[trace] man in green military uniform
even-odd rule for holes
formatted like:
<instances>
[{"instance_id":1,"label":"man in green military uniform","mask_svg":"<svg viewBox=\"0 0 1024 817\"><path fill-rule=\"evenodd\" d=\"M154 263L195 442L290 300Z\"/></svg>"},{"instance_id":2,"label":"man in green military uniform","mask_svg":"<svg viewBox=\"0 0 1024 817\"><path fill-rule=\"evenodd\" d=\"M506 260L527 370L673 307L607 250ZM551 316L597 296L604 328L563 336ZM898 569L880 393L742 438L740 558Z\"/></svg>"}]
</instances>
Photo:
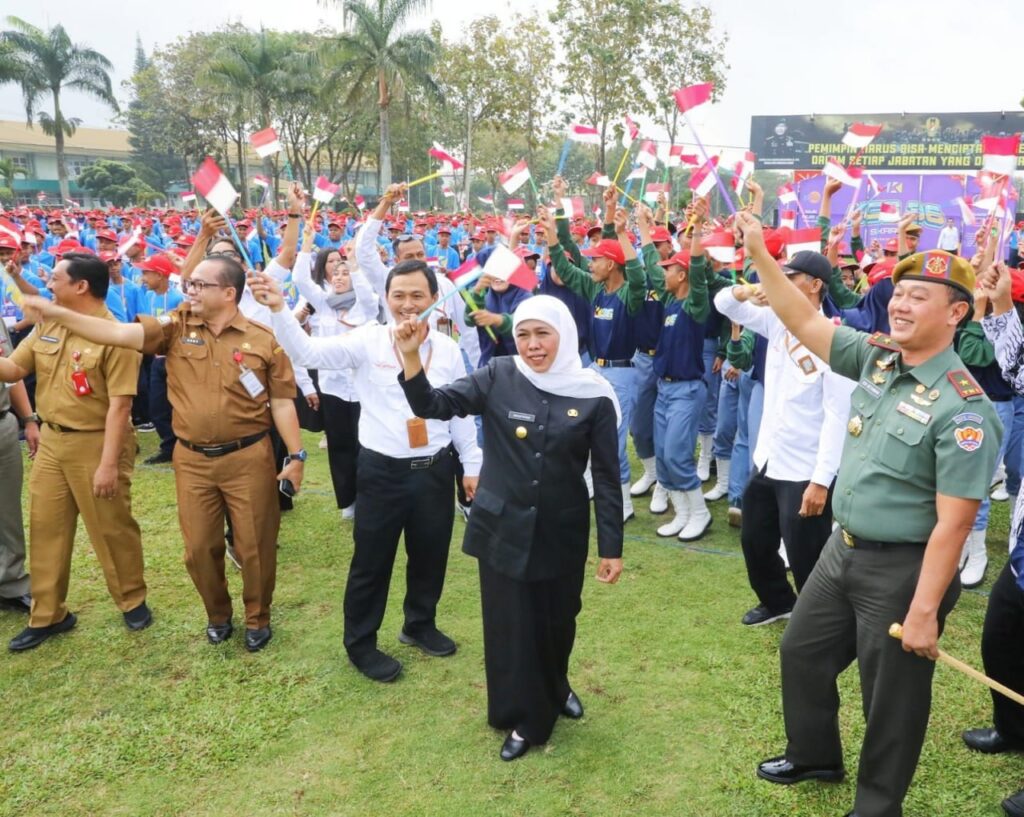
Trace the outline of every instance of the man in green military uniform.
<instances>
[{"instance_id":1,"label":"man in green military uniform","mask_svg":"<svg viewBox=\"0 0 1024 817\"><path fill-rule=\"evenodd\" d=\"M856 381L843 457L834 490L833 512L840 525L829 540L794 609L780 647L784 713L788 744L784 755L760 763L758 776L784 785L810 779L839 781L844 775L838 720L837 675L858 659L866 726L853 817L900 817L926 731L937 642L945 618L959 596L958 560L997 458L1003 429L994 409L951 348L956 326L969 316L975 280L968 262L941 250L915 254L901 261L892 274L895 289L888 308L892 336L869 336L821 317L767 253L758 220L741 212L738 221L771 307L794 335L838 373ZM888 635L889 625L902 622L902 645Z\"/></svg>"}]
</instances>

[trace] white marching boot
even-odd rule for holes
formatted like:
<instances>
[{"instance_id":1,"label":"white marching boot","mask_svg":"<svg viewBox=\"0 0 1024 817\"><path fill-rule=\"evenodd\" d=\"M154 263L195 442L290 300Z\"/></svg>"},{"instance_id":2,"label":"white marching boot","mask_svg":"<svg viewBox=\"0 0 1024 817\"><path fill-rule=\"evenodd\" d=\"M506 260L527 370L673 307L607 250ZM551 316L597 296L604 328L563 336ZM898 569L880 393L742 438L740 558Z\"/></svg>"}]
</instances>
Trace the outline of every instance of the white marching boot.
<instances>
[{"instance_id":1,"label":"white marching boot","mask_svg":"<svg viewBox=\"0 0 1024 817\"><path fill-rule=\"evenodd\" d=\"M731 461L730 459L716 458L716 484L712 489L703 495L704 501L716 501L728 495L728 491Z\"/></svg>"},{"instance_id":2,"label":"white marching boot","mask_svg":"<svg viewBox=\"0 0 1024 817\"><path fill-rule=\"evenodd\" d=\"M700 450L697 465L697 474L698 478L702 483L707 481L710 477L710 467L712 459L712 454L713 434L699 434L699 444Z\"/></svg>"},{"instance_id":3,"label":"white marching boot","mask_svg":"<svg viewBox=\"0 0 1024 817\"><path fill-rule=\"evenodd\" d=\"M985 542L986 530L977 531L972 529L965 542L964 551L966 558L960 572L962 586L966 588L972 588L982 584L988 562L987 552Z\"/></svg>"},{"instance_id":4,"label":"white marching boot","mask_svg":"<svg viewBox=\"0 0 1024 817\"><path fill-rule=\"evenodd\" d=\"M686 542L698 540L703 537L711 525L712 517L706 506L700 488L685 492L684 496L689 508L689 517L686 525L677 536L680 540Z\"/></svg>"},{"instance_id":5,"label":"white marching boot","mask_svg":"<svg viewBox=\"0 0 1024 817\"><path fill-rule=\"evenodd\" d=\"M659 527L656 532L659 537L676 537L685 527L689 518L689 508L684 492L678 491L668 491L668 496L676 515L667 523Z\"/></svg>"},{"instance_id":6,"label":"white marching boot","mask_svg":"<svg viewBox=\"0 0 1024 817\"><path fill-rule=\"evenodd\" d=\"M635 513L630 493L630 485L627 481L621 484L623 504L623 523L634 517Z\"/></svg>"},{"instance_id":7,"label":"white marching boot","mask_svg":"<svg viewBox=\"0 0 1024 817\"><path fill-rule=\"evenodd\" d=\"M634 483L630 489L630 496L637 497L645 495L656 483L656 461L655 457L641 459L644 470L644 474Z\"/></svg>"},{"instance_id":8,"label":"white marching boot","mask_svg":"<svg viewBox=\"0 0 1024 817\"><path fill-rule=\"evenodd\" d=\"M669 499L669 495L667 490L661 486L661 484L656 482L654 488L650 504L649 509L652 514L659 515L663 514L668 511Z\"/></svg>"}]
</instances>

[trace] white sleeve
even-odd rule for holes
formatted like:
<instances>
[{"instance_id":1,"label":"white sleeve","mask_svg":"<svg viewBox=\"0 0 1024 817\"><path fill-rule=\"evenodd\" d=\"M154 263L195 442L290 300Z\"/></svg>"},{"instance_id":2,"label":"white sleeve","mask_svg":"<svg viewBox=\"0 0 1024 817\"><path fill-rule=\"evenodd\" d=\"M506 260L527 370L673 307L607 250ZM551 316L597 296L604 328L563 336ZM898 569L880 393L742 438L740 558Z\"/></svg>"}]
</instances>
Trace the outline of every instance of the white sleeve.
<instances>
[{"instance_id":1,"label":"white sleeve","mask_svg":"<svg viewBox=\"0 0 1024 817\"><path fill-rule=\"evenodd\" d=\"M769 337L774 322L778 320L770 308L756 306L748 302L739 302L733 294L730 286L715 294L714 304L720 313L727 317L734 323L739 324L764 337Z\"/></svg>"},{"instance_id":2,"label":"white sleeve","mask_svg":"<svg viewBox=\"0 0 1024 817\"><path fill-rule=\"evenodd\" d=\"M297 386L304 397L316 394L316 388L306 368L293 363L294 378Z\"/></svg>"},{"instance_id":3,"label":"white sleeve","mask_svg":"<svg viewBox=\"0 0 1024 817\"><path fill-rule=\"evenodd\" d=\"M852 393L857 383L828 370L823 375L823 420L819 435L816 463L811 478L811 482L828 487L836 476L841 460L849 417Z\"/></svg>"},{"instance_id":4,"label":"white sleeve","mask_svg":"<svg viewBox=\"0 0 1024 817\"><path fill-rule=\"evenodd\" d=\"M293 272L293 280L301 296L315 308L318 313L327 310L326 294L323 289L312 280L311 272L313 255L310 253L300 252L297 256Z\"/></svg>"},{"instance_id":5,"label":"white sleeve","mask_svg":"<svg viewBox=\"0 0 1024 817\"><path fill-rule=\"evenodd\" d=\"M355 368L361 364L365 358L365 353L362 334L357 332L323 337L309 337L290 311L283 309L271 314L271 324L277 340L295 365L320 370L339 370Z\"/></svg>"},{"instance_id":6,"label":"white sleeve","mask_svg":"<svg viewBox=\"0 0 1024 817\"><path fill-rule=\"evenodd\" d=\"M291 273L290 270L278 263L275 257L267 265L264 272L271 276L279 283L287 281Z\"/></svg>"},{"instance_id":7,"label":"white sleeve","mask_svg":"<svg viewBox=\"0 0 1024 817\"><path fill-rule=\"evenodd\" d=\"M465 417L453 417L449 422L450 433L466 476L474 477L479 476L482 463L482 453L477 444L477 428L474 417L470 415Z\"/></svg>"},{"instance_id":8,"label":"white sleeve","mask_svg":"<svg viewBox=\"0 0 1024 817\"><path fill-rule=\"evenodd\" d=\"M353 289L356 296L356 309L361 312L365 322L374 321L378 318L381 299L375 291L360 267L356 267L350 274Z\"/></svg>"},{"instance_id":9,"label":"white sleeve","mask_svg":"<svg viewBox=\"0 0 1024 817\"><path fill-rule=\"evenodd\" d=\"M383 298L385 294L385 286L388 270L380 258L377 248L377 241L383 222L370 217L355 235L355 254L358 265L366 276L374 290Z\"/></svg>"}]
</instances>

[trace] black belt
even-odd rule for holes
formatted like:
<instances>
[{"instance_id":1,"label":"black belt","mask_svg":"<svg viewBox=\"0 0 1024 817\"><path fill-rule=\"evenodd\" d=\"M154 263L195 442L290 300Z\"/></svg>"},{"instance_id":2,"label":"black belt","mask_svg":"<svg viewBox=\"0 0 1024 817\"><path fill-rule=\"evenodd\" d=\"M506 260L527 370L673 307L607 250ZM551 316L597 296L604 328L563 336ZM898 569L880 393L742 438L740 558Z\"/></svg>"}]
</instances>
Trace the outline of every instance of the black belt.
<instances>
[{"instance_id":1,"label":"black belt","mask_svg":"<svg viewBox=\"0 0 1024 817\"><path fill-rule=\"evenodd\" d=\"M64 433L85 433L85 430L72 428L53 423L47 421L43 421L45 425L49 426L52 429Z\"/></svg>"},{"instance_id":2,"label":"black belt","mask_svg":"<svg viewBox=\"0 0 1024 817\"><path fill-rule=\"evenodd\" d=\"M257 434L245 437L235 441L216 445L196 445L180 438L177 442L186 448L212 458L218 457L244 449L262 440L270 432L264 431Z\"/></svg>"},{"instance_id":3,"label":"black belt","mask_svg":"<svg viewBox=\"0 0 1024 817\"><path fill-rule=\"evenodd\" d=\"M394 470L423 470L431 467L451 454L452 449L450 445L441 449L433 455L415 458L394 458L366 448L362 449L361 455L377 462L381 465Z\"/></svg>"},{"instance_id":4,"label":"black belt","mask_svg":"<svg viewBox=\"0 0 1024 817\"><path fill-rule=\"evenodd\" d=\"M593 361L600 367L618 368L629 367L633 367L633 363L632 360L610 360L598 358Z\"/></svg>"},{"instance_id":5,"label":"black belt","mask_svg":"<svg viewBox=\"0 0 1024 817\"><path fill-rule=\"evenodd\" d=\"M879 551L887 550L899 547L917 547L923 550L925 545L921 543L896 543L867 540L852 534L845 529L841 529L842 539L848 548Z\"/></svg>"},{"instance_id":6,"label":"black belt","mask_svg":"<svg viewBox=\"0 0 1024 817\"><path fill-rule=\"evenodd\" d=\"M690 378L668 377L663 377L659 378L662 382L670 383L683 382L688 382L692 380L696 380L699 378Z\"/></svg>"}]
</instances>

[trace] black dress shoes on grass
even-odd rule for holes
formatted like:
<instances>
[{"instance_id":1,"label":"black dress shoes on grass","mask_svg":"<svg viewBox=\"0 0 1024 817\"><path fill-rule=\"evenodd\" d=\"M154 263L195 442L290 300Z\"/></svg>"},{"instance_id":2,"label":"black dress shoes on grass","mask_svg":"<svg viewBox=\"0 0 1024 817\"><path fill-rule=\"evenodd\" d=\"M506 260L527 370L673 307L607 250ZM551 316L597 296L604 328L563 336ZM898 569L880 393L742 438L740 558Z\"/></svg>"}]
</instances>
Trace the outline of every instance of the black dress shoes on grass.
<instances>
[{"instance_id":1,"label":"black dress shoes on grass","mask_svg":"<svg viewBox=\"0 0 1024 817\"><path fill-rule=\"evenodd\" d=\"M457 649L456 643L450 638L436 628L418 633L414 635L410 634L403 628L399 634L398 639L402 644L416 646L428 655L435 657L444 657L454 654Z\"/></svg>"},{"instance_id":2,"label":"black dress shoes on grass","mask_svg":"<svg viewBox=\"0 0 1024 817\"><path fill-rule=\"evenodd\" d=\"M527 753L531 745L525 738L517 737L513 730L506 738L500 750L500 756L503 761L512 761L521 757Z\"/></svg>"},{"instance_id":3,"label":"black dress shoes on grass","mask_svg":"<svg viewBox=\"0 0 1024 817\"><path fill-rule=\"evenodd\" d=\"M8 643L9 649L14 652L24 651L37 647L49 638L69 631L75 627L77 620L76 616L69 612L61 622L44 627L27 627Z\"/></svg>"},{"instance_id":4,"label":"black dress shoes on grass","mask_svg":"<svg viewBox=\"0 0 1024 817\"><path fill-rule=\"evenodd\" d=\"M220 644L230 638L233 632L233 625L230 620L222 624L207 623L206 634L209 643L214 644Z\"/></svg>"},{"instance_id":5,"label":"black dress shoes on grass","mask_svg":"<svg viewBox=\"0 0 1024 817\"><path fill-rule=\"evenodd\" d=\"M374 650L356 655L349 654L349 660L363 675L372 680L383 683L393 682L401 672L402 664L395 659L379 650Z\"/></svg>"},{"instance_id":6,"label":"black dress shoes on grass","mask_svg":"<svg viewBox=\"0 0 1024 817\"><path fill-rule=\"evenodd\" d=\"M577 720L582 718L584 714L583 705L575 692L571 691L570 692L562 710L562 715L571 719Z\"/></svg>"},{"instance_id":7,"label":"black dress shoes on grass","mask_svg":"<svg viewBox=\"0 0 1024 817\"><path fill-rule=\"evenodd\" d=\"M1024 751L1024 744L1020 741L1006 737L993 728L979 728L966 731L962 733L962 738L967 747L973 750L988 754L997 754L1012 751Z\"/></svg>"},{"instance_id":8,"label":"black dress shoes on grass","mask_svg":"<svg viewBox=\"0 0 1024 817\"><path fill-rule=\"evenodd\" d=\"M272 638L272 632L271 628L268 624L266 627L251 629L246 629L245 638L245 647L250 652L257 652L263 649L269 643Z\"/></svg>"},{"instance_id":9,"label":"black dress shoes on grass","mask_svg":"<svg viewBox=\"0 0 1024 817\"><path fill-rule=\"evenodd\" d=\"M758 777L777 784L789 785L808 780L818 780L822 782L840 782L844 779L845 771L842 766L827 766L823 767L799 766L792 763L784 756L779 756L761 762L756 769Z\"/></svg>"},{"instance_id":10,"label":"black dress shoes on grass","mask_svg":"<svg viewBox=\"0 0 1024 817\"><path fill-rule=\"evenodd\" d=\"M142 630L148 627L152 624L153 620L152 614L145 602L144 602L132 610L123 613L125 624L129 630L136 631Z\"/></svg>"}]
</instances>

